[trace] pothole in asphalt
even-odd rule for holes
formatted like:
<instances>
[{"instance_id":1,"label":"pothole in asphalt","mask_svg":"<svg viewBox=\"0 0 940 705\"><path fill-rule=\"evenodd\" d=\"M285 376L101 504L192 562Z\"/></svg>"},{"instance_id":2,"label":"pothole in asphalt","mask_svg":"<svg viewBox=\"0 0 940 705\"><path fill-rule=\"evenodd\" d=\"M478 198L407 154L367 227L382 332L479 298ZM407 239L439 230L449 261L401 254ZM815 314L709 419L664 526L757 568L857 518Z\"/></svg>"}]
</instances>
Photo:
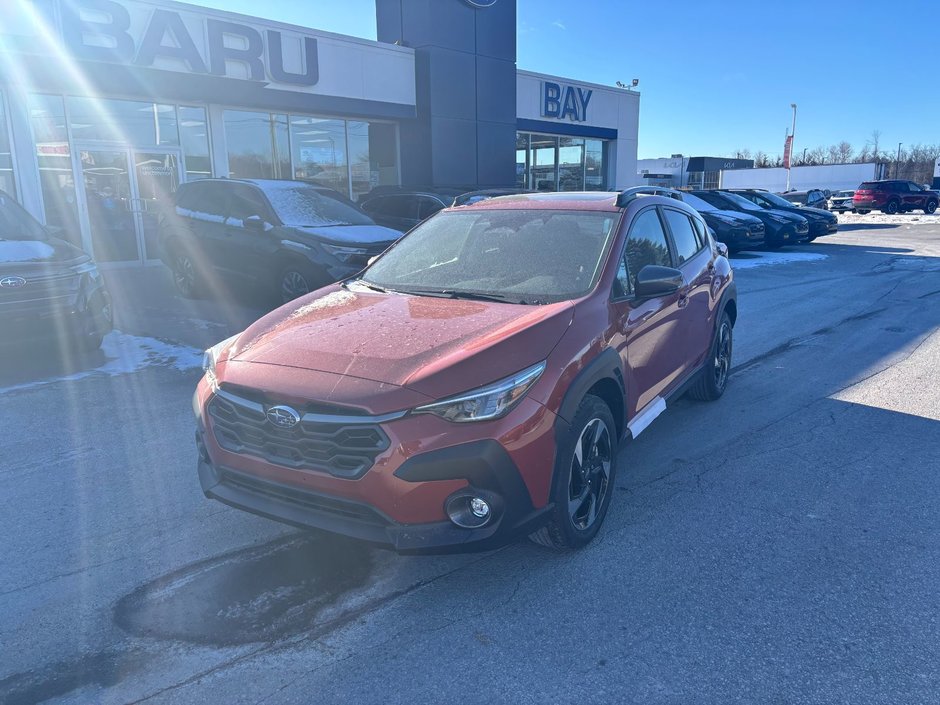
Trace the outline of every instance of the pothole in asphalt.
<instances>
[{"instance_id":1,"label":"pothole in asphalt","mask_svg":"<svg viewBox=\"0 0 940 705\"><path fill-rule=\"evenodd\" d=\"M316 617L325 608L335 603L346 593L364 584L371 572L371 551L366 545L326 534L310 533L291 536L261 546L240 550L190 565L139 587L118 601L114 613L115 622L123 629L135 635L222 646L274 640L308 630L316 626Z\"/></svg>"}]
</instances>

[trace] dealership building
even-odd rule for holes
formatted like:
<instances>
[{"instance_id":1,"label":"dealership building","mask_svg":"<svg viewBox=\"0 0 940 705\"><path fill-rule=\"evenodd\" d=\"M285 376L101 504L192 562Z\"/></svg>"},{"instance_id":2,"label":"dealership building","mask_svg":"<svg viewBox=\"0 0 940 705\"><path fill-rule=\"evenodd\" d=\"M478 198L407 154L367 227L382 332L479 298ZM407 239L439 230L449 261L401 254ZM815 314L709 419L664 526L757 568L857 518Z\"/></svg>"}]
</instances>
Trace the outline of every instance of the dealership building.
<instances>
[{"instance_id":1,"label":"dealership building","mask_svg":"<svg viewBox=\"0 0 940 705\"><path fill-rule=\"evenodd\" d=\"M355 200L379 186L480 188L514 186L537 190L603 190L637 183L638 92L516 69L516 9L514 0L376 0L377 42L164 0L34 0L3 9L0 30L0 188L14 195L33 214L106 262L140 264L156 261L156 215L182 182L208 177L305 179L330 187Z\"/></svg>"}]
</instances>

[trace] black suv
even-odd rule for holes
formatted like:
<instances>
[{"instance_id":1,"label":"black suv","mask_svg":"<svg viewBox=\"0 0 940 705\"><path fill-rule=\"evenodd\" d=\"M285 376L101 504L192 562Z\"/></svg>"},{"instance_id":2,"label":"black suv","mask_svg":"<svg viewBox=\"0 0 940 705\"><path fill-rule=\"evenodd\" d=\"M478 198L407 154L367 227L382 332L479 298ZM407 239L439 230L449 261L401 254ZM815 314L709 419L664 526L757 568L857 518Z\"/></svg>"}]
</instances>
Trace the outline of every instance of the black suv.
<instances>
[{"instance_id":1,"label":"black suv","mask_svg":"<svg viewBox=\"0 0 940 705\"><path fill-rule=\"evenodd\" d=\"M206 179L180 185L174 211L163 215L160 221L161 258L172 270L177 288L185 297L196 297L207 292L212 276L219 275L245 283L273 289L281 301L285 302L356 273L365 267L371 258L381 253L400 237L399 232L378 225L338 192L302 181Z\"/></svg>"},{"instance_id":2,"label":"black suv","mask_svg":"<svg viewBox=\"0 0 940 705\"><path fill-rule=\"evenodd\" d=\"M809 240L809 225L806 218L786 210L766 209L735 193L716 190L692 191L692 194L719 209L735 211L753 216L761 220L765 226L764 241L766 249L777 249L784 245Z\"/></svg>"},{"instance_id":3,"label":"black suv","mask_svg":"<svg viewBox=\"0 0 940 705\"><path fill-rule=\"evenodd\" d=\"M836 233L838 229L838 218L827 210L805 206L795 205L788 195L781 196L766 191L755 189L730 189L729 192L734 193L765 209L787 212L804 217L809 222L809 241L814 240L818 237Z\"/></svg>"},{"instance_id":4,"label":"black suv","mask_svg":"<svg viewBox=\"0 0 940 705\"><path fill-rule=\"evenodd\" d=\"M453 204L455 198L466 192L468 189L424 189L404 190L399 187L379 187L359 200L360 207L377 223L402 232L406 232L422 221Z\"/></svg>"},{"instance_id":5,"label":"black suv","mask_svg":"<svg viewBox=\"0 0 940 705\"><path fill-rule=\"evenodd\" d=\"M6 341L59 338L63 344L73 343L82 349L93 350L100 346L103 336L112 330L112 313L110 297L96 266L89 255L67 242L56 237L38 222L9 195L0 190L0 328Z\"/></svg>"},{"instance_id":6,"label":"black suv","mask_svg":"<svg viewBox=\"0 0 940 705\"><path fill-rule=\"evenodd\" d=\"M829 192L819 189L810 189L805 191L791 191L778 194L784 199L797 206L805 206L824 210L828 210L828 196Z\"/></svg>"}]
</instances>

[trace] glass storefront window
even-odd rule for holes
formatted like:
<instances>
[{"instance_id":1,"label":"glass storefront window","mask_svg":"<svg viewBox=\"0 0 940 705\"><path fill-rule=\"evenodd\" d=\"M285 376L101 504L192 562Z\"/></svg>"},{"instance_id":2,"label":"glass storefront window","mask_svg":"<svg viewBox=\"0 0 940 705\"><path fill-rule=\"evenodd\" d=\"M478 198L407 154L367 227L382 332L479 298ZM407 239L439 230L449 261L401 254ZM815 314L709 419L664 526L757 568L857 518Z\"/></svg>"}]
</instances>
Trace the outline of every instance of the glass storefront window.
<instances>
[{"instance_id":1,"label":"glass storefront window","mask_svg":"<svg viewBox=\"0 0 940 705\"><path fill-rule=\"evenodd\" d=\"M347 158L346 133L346 123L342 120L326 119L298 116L290 116L290 132L294 171L294 178L311 181L338 191L346 196L349 192L349 166Z\"/></svg>"},{"instance_id":2,"label":"glass storefront window","mask_svg":"<svg viewBox=\"0 0 940 705\"><path fill-rule=\"evenodd\" d=\"M28 106L36 149L46 225L62 230L60 236L77 245L81 245L76 193L66 126L64 99L60 96L54 96L33 94L28 96Z\"/></svg>"},{"instance_id":3,"label":"glass storefront window","mask_svg":"<svg viewBox=\"0 0 940 705\"><path fill-rule=\"evenodd\" d=\"M583 171L584 161L584 140L580 138L559 137L559 191L580 191L584 189L584 175Z\"/></svg>"},{"instance_id":4,"label":"glass storefront window","mask_svg":"<svg viewBox=\"0 0 940 705\"><path fill-rule=\"evenodd\" d=\"M351 198L358 199L376 186L397 185L399 181L397 153L397 133L395 124L351 121L347 123L347 130L351 177Z\"/></svg>"},{"instance_id":5,"label":"glass storefront window","mask_svg":"<svg viewBox=\"0 0 940 705\"><path fill-rule=\"evenodd\" d=\"M229 165L229 176L233 178L264 178L285 179L291 177L291 159L288 132L288 120L287 115L245 111L227 110L223 113Z\"/></svg>"},{"instance_id":6,"label":"glass storefront window","mask_svg":"<svg viewBox=\"0 0 940 705\"><path fill-rule=\"evenodd\" d=\"M208 178L212 176L208 124L205 109L201 107L181 106L178 108L180 141L183 149L186 181L190 181L203 178Z\"/></svg>"},{"instance_id":7,"label":"glass storefront window","mask_svg":"<svg viewBox=\"0 0 940 705\"><path fill-rule=\"evenodd\" d=\"M527 188L528 180L528 160L529 138L528 133L517 133L516 148L516 187L522 189Z\"/></svg>"},{"instance_id":8,"label":"glass storefront window","mask_svg":"<svg viewBox=\"0 0 940 705\"><path fill-rule=\"evenodd\" d=\"M104 141L144 146L155 145L179 145L179 139L175 106L145 102L82 97L68 97L69 121L73 139Z\"/></svg>"},{"instance_id":9,"label":"glass storefront window","mask_svg":"<svg viewBox=\"0 0 940 705\"><path fill-rule=\"evenodd\" d=\"M593 139L585 139L585 167L584 186L585 190L606 190L606 164L604 152L604 141Z\"/></svg>"},{"instance_id":10,"label":"glass storefront window","mask_svg":"<svg viewBox=\"0 0 940 705\"><path fill-rule=\"evenodd\" d=\"M5 110L4 94L0 91L0 190L4 191L15 199L16 193L15 181L13 169L13 162L9 128Z\"/></svg>"},{"instance_id":11,"label":"glass storefront window","mask_svg":"<svg viewBox=\"0 0 940 705\"><path fill-rule=\"evenodd\" d=\"M516 150L516 187L542 191L553 191L606 190L606 168L605 141L601 140L530 133L517 133Z\"/></svg>"}]
</instances>

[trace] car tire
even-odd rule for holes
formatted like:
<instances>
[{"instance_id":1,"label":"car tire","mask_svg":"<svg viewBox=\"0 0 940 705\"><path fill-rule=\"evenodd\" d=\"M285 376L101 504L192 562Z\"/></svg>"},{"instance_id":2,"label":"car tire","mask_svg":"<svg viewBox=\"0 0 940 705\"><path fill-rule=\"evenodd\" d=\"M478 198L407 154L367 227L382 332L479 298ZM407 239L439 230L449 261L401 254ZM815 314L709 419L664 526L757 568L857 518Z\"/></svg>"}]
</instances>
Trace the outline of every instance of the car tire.
<instances>
[{"instance_id":1,"label":"car tire","mask_svg":"<svg viewBox=\"0 0 940 705\"><path fill-rule=\"evenodd\" d=\"M883 213L891 215L898 213L900 209L900 205L897 200L891 199L885 206L882 210Z\"/></svg>"},{"instance_id":2,"label":"car tire","mask_svg":"<svg viewBox=\"0 0 940 705\"><path fill-rule=\"evenodd\" d=\"M933 214L937 211L938 203L939 202L931 200L932 201L928 201L924 208L924 213L929 215Z\"/></svg>"},{"instance_id":3,"label":"car tire","mask_svg":"<svg viewBox=\"0 0 940 705\"><path fill-rule=\"evenodd\" d=\"M688 393L691 398L702 401L713 401L719 399L725 391L730 373L733 348L733 326L727 312L722 312L709 350L709 354L704 366Z\"/></svg>"},{"instance_id":4,"label":"car tire","mask_svg":"<svg viewBox=\"0 0 940 705\"><path fill-rule=\"evenodd\" d=\"M276 293L281 304L285 304L299 297L316 290L326 284L322 277L317 275L313 268L308 264L300 262L291 262L281 269L277 281Z\"/></svg>"},{"instance_id":5,"label":"car tire","mask_svg":"<svg viewBox=\"0 0 940 705\"><path fill-rule=\"evenodd\" d=\"M871 212L870 210L854 210L853 212L857 213L858 214L865 215Z\"/></svg>"},{"instance_id":6,"label":"car tire","mask_svg":"<svg viewBox=\"0 0 940 705\"><path fill-rule=\"evenodd\" d=\"M171 268L175 287L182 297L189 299L196 299L202 297L202 287L195 262L188 254L177 249L173 251Z\"/></svg>"},{"instance_id":7,"label":"car tire","mask_svg":"<svg viewBox=\"0 0 940 705\"><path fill-rule=\"evenodd\" d=\"M615 484L618 443L616 424L608 405L600 398L589 394L581 401L569 427L560 438L554 467L552 500L554 505L548 523L529 536L534 543L553 549L563 550L578 549L588 544L597 534L608 510Z\"/></svg>"}]
</instances>

